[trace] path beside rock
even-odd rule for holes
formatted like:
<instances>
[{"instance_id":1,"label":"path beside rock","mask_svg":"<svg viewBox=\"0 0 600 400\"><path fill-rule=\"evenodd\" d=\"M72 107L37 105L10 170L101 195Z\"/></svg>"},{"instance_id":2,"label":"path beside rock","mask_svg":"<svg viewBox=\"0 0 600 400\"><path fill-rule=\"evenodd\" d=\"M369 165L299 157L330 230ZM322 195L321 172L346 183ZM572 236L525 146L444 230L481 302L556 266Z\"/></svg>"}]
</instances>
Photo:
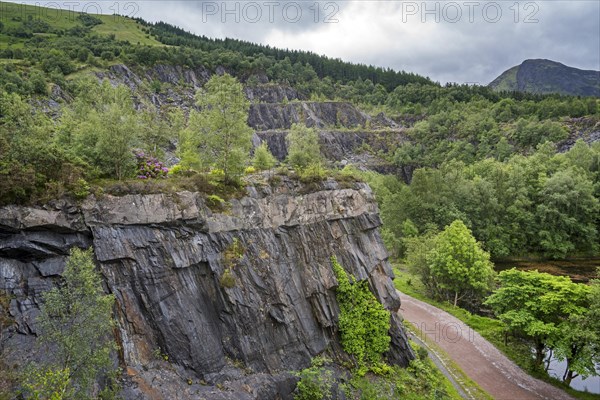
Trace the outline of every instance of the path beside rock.
<instances>
[{"instance_id":1,"label":"path beside rock","mask_svg":"<svg viewBox=\"0 0 600 400\"><path fill-rule=\"evenodd\" d=\"M450 358L474 381L484 390L496 399L514 400L545 399L551 400L572 399L567 393L545 382L531 377L475 331L458 319L444 311L409 296L403 293L399 293L401 298L401 313L404 318L418 328L425 335L447 353Z\"/></svg>"}]
</instances>

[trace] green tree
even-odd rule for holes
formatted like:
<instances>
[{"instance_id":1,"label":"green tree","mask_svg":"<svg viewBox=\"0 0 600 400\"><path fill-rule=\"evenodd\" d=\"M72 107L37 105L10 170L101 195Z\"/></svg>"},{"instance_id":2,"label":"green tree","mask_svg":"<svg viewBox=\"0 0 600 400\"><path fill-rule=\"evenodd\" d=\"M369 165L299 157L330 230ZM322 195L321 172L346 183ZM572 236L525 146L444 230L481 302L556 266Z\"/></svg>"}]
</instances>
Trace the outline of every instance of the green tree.
<instances>
[{"instance_id":1,"label":"green tree","mask_svg":"<svg viewBox=\"0 0 600 400\"><path fill-rule=\"evenodd\" d=\"M235 181L242 175L248 159L251 142L252 130L247 123L249 103L244 94L242 85L232 76L225 74L221 76L215 75L206 83L204 90L199 90L196 96L197 105L202 109L198 112L191 112L189 127L197 139L199 155L203 165L210 165L223 171L225 181Z\"/></svg>"},{"instance_id":2,"label":"green tree","mask_svg":"<svg viewBox=\"0 0 600 400\"><path fill-rule=\"evenodd\" d=\"M270 151L266 142L263 142L255 149L253 161L253 166L258 170L268 170L274 167L277 161Z\"/></svg>"},{"instance_id":3,"label":"green tree","mask_svg":"<svg viewBox=\"0 0 600 400\"><path fill-rule=\"evenodd\" d=\"M549 178L542 181L543 185L539 193L539 203L536 208L537 230L540 245L543 252L553 258L563 258L569 253L575 250L586 251L595 251L598 247L598 234L596 227L600 205L598 199L594 197L594 185L586 176L586 172L578 167L559 170Z\"/></svg>"},{"instance_id":4,"label":"green tree","mask_svg":"<svg viewBox=\"0 0 600 400\"><path fill-rule=\"evenodd\" d=\"M104 294L100 275L96 272L91 250L84 251L76 248L71 251L63 275L64 281L60 286L45 293L38 320L40 329L39 339L48 351L50 365L41 368L43 372L48 367L55 371L62 371L67 374L77 398L92 396L93 382L103 375L108 375L113 367L110 354L116 347L112 334L113 322L111 315L115 296ZM57 380L63 384L66 377L59 374L49 376L49 381Z\"/></svg>"},{"instance_id":5,"label":"green tree","mask_svg":"<svg viewBox=\"0 0 600 400\"><path fill-rule=\"evenodd\" d=\"M591 280L589 287L581 287L585 285L580 285L579 289L589 289L587 302L581 300L583 307L570 315L558 325L558 332L557 337L549 343L554 351L554 357L561 361L565 359L567 366L563 375L563 380L568 386L576 376L581 376L585 379L589 376L600 374L595 368L600 362L600 279Z\"/></svg>"},{"instance_id":6,"label":"green tree","mask_svg":"<svg viewBox=\"0 0 600 400\"><path fill-rule=\"evenodd\" d=\"M301 171L305 169L312 164L320 164L322 160L320 149L319 138L318 134L314 128L309 128L300 124L293 124L286 138L288 145L288 153L287 160L292 166L292 167Z\"/></svg>"},{"instance_id":7,"label":"green tree","mask_svg":"<svg viewBox=\"0 0 600 400\"><path fill-rule=\"evenodd\" d=\"M124 85L113 87L107 79L100 84L94 79L85 79L76 83L76 100L64 111L59 123L56 141L63 147L69 150L73 157L80 158L98 170L101 175L113 177L119 179L132 175L135 167L135 161L132 150L139 141L141 120L133 105L131 98L131 91Z\"/></svg>"},{"instance_id":8,"label":"green tree","mask_svg":"<svg viewBox=\"0 0 600 400\"><path fill-rule=\"evenodd\" d=\"M536 271L525 272L514 269L502 271L498 276L500 287L491 295L486 300L484 304L492 308L497 317L505 324L507 331L532 341L536 352L535 365L541 366L545 356L546 348L553 343L560 348L558 356L571 357L572 368L574 354L565 348L576 344L581 334L575 331L571 337L565 335L567 329L577 328L572 325L579 317L585 314L588 302L589 288L585 285L573 283L569 277L556 276Z\"/></svg>"},{"instance_id":9,"label":"green tree","mask_svg":"<svg viewBox=\"0 0 600 400\"><path fill-rule=\"evenodd\" d=\"M405 261L413 273L419 276L427 291L430 296L436 298L440 297L436 283L431 271L427 258L428 253L434 248L438 233L434 231L430 231L421 236L403 238L406 248L406 254Z\"/></svg>"},{"instance_id":10,"label":"green tree","mask_svg":"<svg viewBox=\"0 0 600 400\"><path fill-rule=\"evenodd\" d=\"M426 257L431 275L438 292L448 299L452 296L455 307L461 299L467 298L478 302L491 288L494 276L493 266L489 259L489 253L485 252L462 221L456 220L442 231L437 237L433 247Z\"/></svg>"}]
</instances>

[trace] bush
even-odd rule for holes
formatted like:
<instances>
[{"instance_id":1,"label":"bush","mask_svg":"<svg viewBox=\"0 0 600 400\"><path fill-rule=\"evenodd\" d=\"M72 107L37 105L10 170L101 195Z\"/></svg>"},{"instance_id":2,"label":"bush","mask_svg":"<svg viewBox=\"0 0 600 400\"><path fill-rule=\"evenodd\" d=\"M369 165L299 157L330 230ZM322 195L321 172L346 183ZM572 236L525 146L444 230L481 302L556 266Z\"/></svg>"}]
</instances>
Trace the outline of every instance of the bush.
<instances>
[{"instance_id":1,"label":"bush","mask_svg":"<svg viewBox=\"0 0 600 400\"><path fill-rule=\"evenodd\" d=\"M314 365L309 368L305 369L298 373L300 380L296 387L296 393L294 396L294 400L323 400L332 398L332 386L333 382L332 371Z\"/></svg>"},{"instance_id":2,"label":"bush","mask_svg":"<svg viewBox=\"0 0 600 400\"><path fill-rule=\"evenodd\" d=\"M268 170L274 167L277 161L270 151L265 141L255 149L253 161L252 162L254 167L258 170Z\"/></svg>"},{"instance_id":3,"label":"bush","mask_svg":"<svg viewBox=\"0 0 600 400\"><path fill-rule=\"evenodd\" d=\"M165 165L156 158L145 154L144 152L137 152L135 154L137 165L137 178L140 179L163 178L167 178L169 170Z\"/></svg>"},{"instance_id":4,"label":"bush","mask_svg":"<svg viewBox=\"0 0 600 400\"><path fill-rule=\"evenodd\" d=\"M71 189L71 193L78 199L83 199L87 197L90 193L90 187L88 183L85 179L79 178L75 183Z\"/></svg>"},{"instance_id":5,"label":"bush","mask_svg":"<svg viewBox=\"0 0 600 400\"><path fill-rule=\"evenodd\" d=\"M206 197L206 204L211 210L216 211L221 211L225 208L224 207L225 200L223 199L219 196L215 194L212 194Z\"/></svg>"},{"instance_id":6,"label":"bush","mask_svg":"<svg viewBox=\"0 0 600 400\"><path fill-rule=\"evenodd\" d=\"M114 53L111 51L103 51L101 54L101 58L106 61L110 61L114 60Z\"/></svg>"},{"instance_id":7,"label":"bush","mask_svg":"<svg viewBox=\"0 0 600 400\"><path fill-rule=\"evenodd\" d=\"M299 171L299 177L301 182L306 183L315 183L323 181L327 178L327 170L319 163L311 163L305 168Z\"/></svg>"},{"instance_id":8,"label":"bush","mask_svg":"<svg viewBox=\"0 0 600 400\"><path fill-rule=\"evenodd\" d=\"M171 167L168 172L168 176L174 176L183 175L185 171L185 169L179 164L178 164Z\"/></svg>"},{"instance_id":9,"label":"bush","mask_svg":"<svg viewBox=\"0 0 600 400\"><path fill-rule=\"evenodd\" d=\"M226 269L220 278L220 285L224 288L232 288L236 285L236 281L235 278L230 269Z\"/></svg>"},{"instance_id":10,"label":"bush","mask_svg":"<svg viewBox=\"0 0 600 400\"><path fill-rule=\"evenodd\" d=\"M390 314L370 291L367 281L357 282L353 276L349 276L333 256L331 260L335 275L338 281L338 286L336 290L336 296L340 307L339 324L338 328L341 336L341 343L344 350L349 354L355 357L356 362L360 370L366 371L365 367L377 365L381 363L383 353L389 349L390 337L388 332L390 328Z\"/></svg>"}]
</instances>

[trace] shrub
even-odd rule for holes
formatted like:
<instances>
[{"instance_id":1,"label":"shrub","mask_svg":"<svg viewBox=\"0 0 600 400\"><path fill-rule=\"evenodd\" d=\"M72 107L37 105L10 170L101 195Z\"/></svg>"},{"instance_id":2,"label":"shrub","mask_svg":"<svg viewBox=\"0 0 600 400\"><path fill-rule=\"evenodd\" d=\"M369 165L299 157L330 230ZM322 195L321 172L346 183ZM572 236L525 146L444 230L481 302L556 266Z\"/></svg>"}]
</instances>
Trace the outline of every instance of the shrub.
<instances>
[{"instance_id":1,"label":"shrub","mask_svg":"<svg viewBox=\"0 0 600 400\"><path fill-rule=\"evenodd\" d=\"M338 286L336 290L336 295L340 308L339 323L338 327L341 337L341 343L344 350L355 358L360 370L366 371L365 367L380 364L383 353L389 349L390 339L388 332L390 328L390 314L370 291L367 281L357 282L352 275L348 275L341 265L337 261L333 256L331 260L335 275L338 281Z\"/></svg>"},{"instance_id":2,"label":"shrub","mask_svg":"<svg viewBox=\"0 0 600 400\"><path fill-rule=\"evenodd\" d=\"M320 400L331 399L332 385L333 381L332 372L323 368L314 365L306 369L305 369L298 373L300 380L296 387L296 393L294 396L294 400Z\"/></svg>"},{"instance_id":3,"label":"shrub","mask_svg":"<svg viewBox=\"0 0 600 400\"><path fill-rule=\"evenodd\" d=\"M185 171L185 169L179 164L177 164L170 168L168 172L168 176L177 175L183 175Z\"/></svg>"},{"instance_id":4,"label":"shrub","mask_svg":"<svg viewBox=\"0 0 600 400\"><path fill-rule=\"evenodd\" d=\"M314 183L324 181L327 177L327 171L319 161L315 163L310 163L307 167L300 170L299 175L301 182L306 183Z\"/></svg>"},{"instance_id":5,"label":"shrub","mask_svg":"<svg viewBox=\"0 0 600 400\"><path fill-rule=\"evenodd\" d=\"M226 269L220 278L220 285L225 288L232 288L236 285L236 281L235 278L230 269Z\"/></svg>"},{"instance_id":6,"label":"shrub","mask_svg":"<svg viewBox=\"0 0 600 400\"><path fill-rule=\"evenodd\" d=\"M227 267L230 268L237 266L240 261L244 258L245 250L244 246L241 243L237 238L234 238L232 244L228 246L225 250L223 254L224 261Z\"/></svg>"},{"instance_id":7,"label":"shrub","mask_svg":"<svg viewBox=\"0 0 600 400\"><path fill-rule=\"evenodd\" d=\"M223 199L219 196L215 194L212 194L206 197L206 204L211 210L216 211L221 211L225 208L224 207L225 200Z\"/></svg>"},{"instance_id":8,"label":"shrub","mask_svg":"<svg viewBox=\"0 0 600 400\"><path fill-rule=\"evenodd\" d=\"M90 187L88 183L85 179L79 178L72 187L71 190L72 194L78 199L83 199L87 197L90 193Z\"/></svg>"},{"instance_id":9,"label":"shrub","mask_svg":"<svg viewBox=\"0 0 600 400\"><path fill-rule=\"evenodd\" d=\"M276 165L277 160L272 154L269 149L266 142L264 142L255 149L253 161L252 162L254 167L258 170L268 170L272 168Z\"/></svg>"},{"instance_id":10,"label":"shrub","mask_svg":"<svg viewBox=\"0 0 600 400\"><path fill-rule=\"evenodd\" d=\"M101 54L101 58L104 60L108 61L112 61L114 58L114 53L111 51L103 51Z\"/></svg>"},{"instance_id":11,"label":"shrub","mask_svg":"<svg viewBox=\"0 0 600 400\"><path fill-rule=\"evenodd\" d=\"M165 178L167 177L169 171L167 167L161 162L157 158L147 155L143 152L136 152L135 154L137 165L137 175L138 179Z\"/></svg>"}]
</instances>

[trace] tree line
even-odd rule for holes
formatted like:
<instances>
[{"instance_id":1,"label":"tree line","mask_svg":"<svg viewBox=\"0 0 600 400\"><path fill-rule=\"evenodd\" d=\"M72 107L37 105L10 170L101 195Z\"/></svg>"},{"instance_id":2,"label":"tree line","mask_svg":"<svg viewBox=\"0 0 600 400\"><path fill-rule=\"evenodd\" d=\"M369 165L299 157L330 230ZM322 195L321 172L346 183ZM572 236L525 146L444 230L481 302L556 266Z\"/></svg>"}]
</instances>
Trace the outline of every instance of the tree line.
<instances>
[{"instance_id":1,"label":"tree line","mask_svg":"<svg viewBox=\"0 0 600 400\"><path fill-rule=\"evenodd\" d=\"M459 161L448 161L436 168L427 167L415 169L410 185L395 177L369 173L363 174L376 192L384 224L383 233L389 248L395 255L403 256L405 249L402 238L418 235L439 231L456 219L463 221L495 259L513 256L533 254L551 258L563 258L570 255L597 254L600 223L600 144L588 145L580 140L567 153L557 153L551 142L540 145L533 154L527 156L516 154L504 161L489 158L469 164Z\"/></svg>"}]
</instances>

